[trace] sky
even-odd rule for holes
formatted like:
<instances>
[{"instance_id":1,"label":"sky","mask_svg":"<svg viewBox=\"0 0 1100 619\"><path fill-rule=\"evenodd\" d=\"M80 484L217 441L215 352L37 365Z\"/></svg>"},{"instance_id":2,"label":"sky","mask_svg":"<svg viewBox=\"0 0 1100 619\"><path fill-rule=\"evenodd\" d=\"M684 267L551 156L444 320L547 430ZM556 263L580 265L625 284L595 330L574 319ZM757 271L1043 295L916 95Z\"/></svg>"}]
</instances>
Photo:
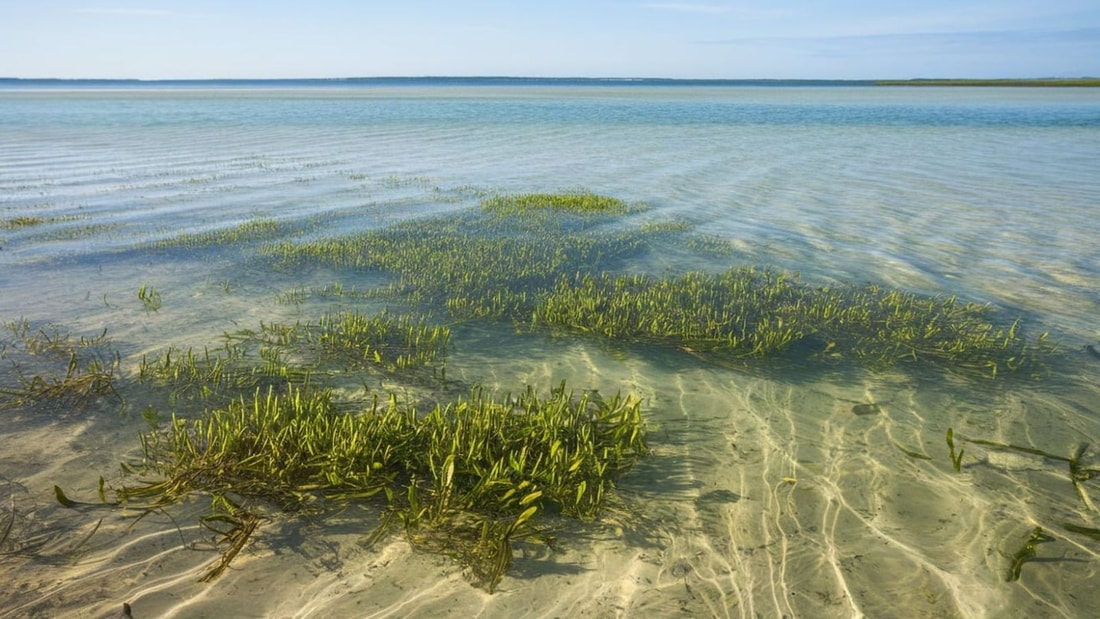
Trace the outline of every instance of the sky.
<instances>
[{"instance_id":1,"label":"sky","mask_svg":"<svg viewBox=\"0 0 1100 619\"><path fill-rule=\"evenodd\" d=\"M0 0L0 77L186 79L423 76L649 77L741 79L864 79L1042 77L1100 76L1100 3L1096 0L739 0L735 1L535 0Z\"/></svg>"}]
</instances>

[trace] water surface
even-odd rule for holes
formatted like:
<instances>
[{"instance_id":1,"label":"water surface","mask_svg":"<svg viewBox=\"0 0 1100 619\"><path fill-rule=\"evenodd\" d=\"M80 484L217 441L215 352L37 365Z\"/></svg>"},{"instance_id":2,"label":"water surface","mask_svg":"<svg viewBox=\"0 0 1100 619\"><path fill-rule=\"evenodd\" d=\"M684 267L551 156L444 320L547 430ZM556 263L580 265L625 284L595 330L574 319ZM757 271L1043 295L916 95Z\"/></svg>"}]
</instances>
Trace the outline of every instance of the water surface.
<instances>
[{"instance_id":1,"label":"water surface","mask_svg":"<svg viewBox=\"0 0 1100 619\"><path fill-rule=\"evenodd\" d=\"M458 324L447 371L453 379L505 391L568 382L575 387L643 396L653 453L621 481L620 494L634 514L564 527L554 553L525 549L495 595L474 589L446 559L415 552L399 537L367 550L356 543L376 514L351 510L323 522L281 521L256 540L212 585L195 581L214 554L185 548L208 537L196 524L203 500L134 523L126 514L62 509L53 499L54 483L91 502L100 478L122 480L119 462L139 456L145 402L107 398L84 411L37 412L9 406L0 439L4 502L18 532L48 536L36 555L0 554L6 588L0 616L99 616L130 602L137 616L674 616L1088 616L1100 603L1092 583L1100 566L1100 543L1065 526L1100 528L1091 478L1074 487L1063 460L968 443L960 472L953 470L945 431L1067 457L1100 439L1100 361L1082 347L1100 344L1100 223L1100 93L1090 89L786 87L549 84L447 85L333 86L13 87L0 89L0 222L33 215L45 222L0 229L0 318L94 338L107 329L124 377L165 346L218 347L223 334L271 321L308 320L328 309L381 310L386 301L328 297L286 303L287 293L340 283L364 289L387 281L381 275L340 269L274 270L259 254L263 242L168 252L153 243L262 219L279 222L289 239L323 238L476 208L481 198L498 193L585 189L649 206L622 223L685 221L733 248L721 258L684 251L649 257L634 268L661 275L728 265L758 265L798 272L810 285L865 282L986 302L1061 343L1058 374L1038 380L984 382L904 371L729 368L672 351L523 332L496 322ZM1009 582L1012 560L1037 525L1054 538ZM144 283L163 292L163 307L147 312L135 295ZM17 384L20 369L4 361L3 385ZM1095 448L1087 448L1082 466L1098 468ZM4 357L18 357L6 331Z\"/></svg>"}]
</instances>

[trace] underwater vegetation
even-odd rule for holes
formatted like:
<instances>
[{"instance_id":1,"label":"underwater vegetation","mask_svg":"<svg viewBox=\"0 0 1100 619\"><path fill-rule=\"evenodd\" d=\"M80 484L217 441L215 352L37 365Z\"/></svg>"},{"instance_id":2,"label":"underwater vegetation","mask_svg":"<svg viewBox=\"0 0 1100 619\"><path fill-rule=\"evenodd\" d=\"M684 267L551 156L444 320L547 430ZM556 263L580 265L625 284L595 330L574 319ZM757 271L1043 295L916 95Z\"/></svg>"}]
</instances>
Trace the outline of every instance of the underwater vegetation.
<instances>
[{"instance_id":1,"label":"underwater vegetation","mask_svg":"<svg viewBox=\"0 0 1100 619\"><path fill-rule=\"evenodd\" d=\"M451 331L449 327L429 324L423 317L415 318L408 315L392 316L388 313L372 316L350 311L324 314L316 323L300 323L290 326L275 324L260 325L268 341L291 347L300 355L307 354L311 357L311 365L316 367L335 357L346 361L354 366L367 363L393 371L424 367L444 359L449 342Z\"/></svg>"},{"instance_id":2,"label":"underwater vegetation","mask_svg":"<svg viewBox=\"0 0 1100 619\"><path fill-rule=\"evenodd\" d=\"M207 404L227 402L233 398L268 386L306 384L312 372L283 362L277 349L263 348L258 351L238 342L227 341L223 347L212 352L208 347L198 354L192 347L186 350L171 347L153 358L144 355L139 366L137 378L140 383L153 386L164 392L170 405L175 405L190 401L196 401Z\"/></svg>"},{"instance_id":3,"label":"underwater vegetation","mask_svg":"<svg viewBox=\"0 0 1100 619\"><path fill-rule=\"evenodd\" d=\"M143 284L139 289L137 293L137 297L142 303L147 312L154 312L159 310L162 305L162 297L160 292L153 287Z\"/></svg>"},{"instance_id":4,"label":"underwater vegetation","mask_svg":"<svg viewBox=\"0 0 1100 619\"><path fill-rule=\"evenodd\" d=\"M1042 345L1045 337L1030 345L1017 336L1018 322L1002 328L989 320L992 308L951 298L929 298L873 285L860 287L812 288L800 284L792 275L742 267L715 274L695 273L659 278L642 275L585 275L574 279L563 278L533 311L533 321L613 338L657 342L695 352L716 353L736 357L758 357L796 352L824 360L849 359L877 370L907 364L944 368L953 372L996 377L999 372L1036 369L1034 347Z\"/></svg>"},{"instance_id":5,"label":"underwater vegetation","mask_svg":"<svg viewBox=\"0 0 1100 619\"><path fill-rule=\"evenodd\" d=\"M656 346L720 364L772 359L824 365L851 364L877 371L887 369L946 372L984 381L1041 374L1054 347L1044 334L1030 340L1020 320L1006 319L991 306L865 284L813 286L792 273L738 264L729 244L678 222L630 222L646 207L587 192L496 195L482 198L479 207L340 236L281 241L294 233L265 218L226 230L168 239L155 248L217 246L259 242L264 265L289 272L320 266L348 274L379 273L389 277L380 289L296 287L275 299L299 305L314 297L341 303L341 310L226 334L220 346L171 347L143 356L134 373L120 378L118 357L101 354L106 341L33 331L24 320L7 325L14 338L0 354L17 355L24 366L47 353L67 368L0 387L0 394L19 407L53 401L78 409L108 397L140 392L150 428L140 436L142 460L124 465L129 474L112 487L119 504L108 502L101 482L101 507L160 510L199 496L211 503L202 523L220 537L226 549L201 579L215 579L269 523L300 516L323 517L355 503L377 508L378 521L364 523L364 543L373 544L398 533L416 548L453 557L476 585L493 592L511 565L514 543L552 544L554 528L568 519L596 521L612 499L617 481L649 450L642 402L630 394L604 398L596 390L575 392L565 385L523 385L507 395L447 380L446 361L455 323L472 320L502 321L521 331L599 338L638 347ZM672 247L705 253L713 269L679 273L637 272L639 260ZM347 306L365 298L393 300L408 312L363 313ZM136 295L148 313L161 309L161 292L143 284ZM1077 457L1067 459L1075 486L1095 475ZM953 469L960 472L964 455L948 430ZM1033 557L1036 539L1014 568ZM58 502L77 505L56 488ZM856 408L857 415L878 413L878 408Z\"/></svg>"},{"instance_id":6,"label":"underwater vegetation","mask_svg":"<svg viewBox=\"0 0 1100 619\"><path fill-rule=\"evenodd\" d=\"M433 309L445 309L453 319L505 318L520 328L546 327L642 344L667 346L716 359L778 357L828 362L849 361L877 370L900 367L929 368L975 377L994 378L1014 373L1036 375L1044 369L1043 359L1055 349L1044 334L1029 341L1019 320L1003 319L993 307L949 297L927 296L871 284L816 287L801 283L797 275L755 267L731 265L717 271L661 275L628 272L630 259L659 249L671 238L687 246L694 233L681 226L648 224L634 228L608 225L633 208L618 200L583 194L525 194L484 199L478 211L418 220L335 239L267 244L263 251L282 269L310 263L391 273L395 278L389 293ZM715 245L713 238L701 237L704 248Z\"/></svg>"},{"instance_id":7,"label":"underwater vegetation","mask_svg":"<svg viewBox=\"0 0 1100 619\"><path fill-rule=\"evenodd\" d=\"M1083 506L1092 514L1100 514L1082 484L1100 477L1100 469L1090 468L1085 465L1085 456L1091 446L1087 443L1080 443L1071 456L1056 454L1038 448L976 438L958 438L960 442L968 442L994 451L1011 452L1037 457L1055 462L1064 463L1067 467L1068 478ZM959 449L956 453L955 444L956 436L952 428L948 428L946 438L955 472L960 472L965 449Z\"/></svg>"},{"instance_id":8,"label":"underwater vegetation","mask_svg":"<svg viewBox=\"0 0 1100 619\"><path fill-rule=\"evenodd\" d=\"M153 244L156 248L187 248L192 249L204 247L233 245L258 240L265 240L274 238L286 232L283 226L273 220L261 217L257 217L227 229L219 229L195 233L187 233L160 240Z\"/></svg>"},{"instance_id":9,"label":"underwater vegetation","mask_svg":"<svg viewBox=\"0 0 1100 619\"><path fill-rule=\"evenodd\" d=\"M616 198L587 192L574 192L570 193L543 193L504 195L489 198L481 201L481 207L484 211L502 215L526 215L547 210L551 210L585 214L600 213L625 213L629 207L627 203Z\"/></svg>"},{"instance_id":10,"label":"underwater vegetation","mask_svg":"<svg viewBox=\"0 0 1100 619\"><path fill-rule=\"evenodd\" d=\"M397 274L391 292L430 307L444 307L455 319L497 317L508 317L520 320L534 301L537 291L546 288L563 272L595 268L638 247L634 235L613 234L585 235L571 233L565 223L530 231L506 221L499 222L478 213L404 223L350 237L301 243L282 242L264 247L280 268L288 269L311 263L347 268L378 270Z\"/></svg>"},{"instance_id":11,"label":"underwater vegetation","mask_svg":"<svg viewBox=\"0 0 1100 619\"><path fill-rule=\"evenodd\" d=\"M1090 447L1088 443L1079 443L1071 456L1066 456L1034 447L956 435L953 428L948 428L946 436L952 467L957 474L961 472L965 449L956 447L957 443L968 443L993 451L1014 453L1033 457L1038 461L1060 462L1066 465L1066 475L1077 497L1088 514L1089 523L1100 512L1092 501L1084 483L1100 478L1100 469L1086 466L1086 455ZM1057 537L1045 531L1042 526L1034 526L1029 537L1010 559L1010 566L1006 580L1012 582L1019 580L1023 566L1027 562L1037 560L1039 544L1059 541ZM1062 521L1057 524L1067 532L1100 542L1100 529Z\"/></svg>"},{"instance_id":12,"label":"underwater vegetation","mask_svg":"<svg viewBox=\"0 0 1100 619\"><path fill-rule=\"evenodd\" d=\"M36 215L21 215L8 218L0 218L0 230L17 230L51 224L76 221L82 219L82 217L71 215L44 217ZM50 235L53 239L76 238L82 234L79 230L86 229L92 230L103 228L112 228L110 224L91 224L68 232L58 231Z\"/></svg>"},{"instance_id":13,"label":"underwater vegetation","mask_svg":"<svg viewBox=\"0 0 1100 619\"><path fill-rule=\"evenodd\" d=\"M595 520L617 481L647 451L645 426L638 398L618 395L604 399L595 392L572 393L563 382L543 393L528 385L513 395L490 394L475 384L465 395L453 396L443 369L452 331L419 315L367 314L349 310L287 325L261 323L259 329L227 333L222 348L174 349L142 357L135 383L153 389L142 398L172 410L169 421L152 404L144 410L151 429L140 437L143 460L122 465L131 474L114 489L117 501L109 503L101 483L99 508L157 511L200 495L211 502L202 524L219 535L226 549L200 579L215 579L269 522L301 516L324 517L356 501L377 507L378 522L364 524L364 541L371 544L399 532L415 547L455 558L475 584L492 591L511 565L513 542L550 544L553 524L563 519ZM435 383L433 401L414 402L409 394L375 391L357 398L333 388L380 373L403 384ZM96 506L72 500L56 487L57 500L65 507ZM10 327L24 336L30 328L20 321Z\"/></svg>"},{"instance_id":14,"label":"underwater vegetation","mask_svg":"<svg viewBox=\"0 0 1100 619\"><path fill-rule=\"evenodd\" d=\"M7 229L11 230L39 225L46 223L48 219L37 216L18 216L5 219L0 219L0 229Z\"/></svg>"},{"instance_id":15,"label":"underwater vegetation","mask_svg":"<svg viewBox=\"0 0 1100 619\"><path fill-rule=\"evenodd\" d=\"M608 402L570 393L563 384L543 398L530 388L516 396L492 397L475 388L470 395L422 412L391 395L388 401L375 400L363 411L337 412L329 391L291 386L279 394L273 387L188 420L174 418L167 428L153 431L142 437L146 459L142 470L162 476L163 480L119 488L121 500L160 507L199 492L212 497L219 516L250 522L259 502L287 513L331 511L351 501L381 497L386 513L369 540L377 541L394 529L402 530L413 545L452 556L470 571L475 583L492 590L511 563L511 541L544 538L533 516L542 511L583 519L595 518L611 485L647 449L638 400L616 396Z\"/></svg>"},{"instance_id":16,"label":"underwater vegetation","mask_svg":"<svg viewBox=\"0 0 1100 619\"><path fill-rule=\"evenodd\" d=\"M14 337L0 341L0 359L8 359L16 369L16 384L0 384L0 406L24 408L58 408L69 411L81 411L98 399L108 396L119 397L115 386L120 360L117 352L110 351L110 343L105 331L96 337L82 336L78 338L51 325L34 329L26 318L5 322L2 327ZM28 376L22 368L33 368L33 374Z\"/></svg>"},{"instance_id":17,"label":"underwater vegetation","mask_svg":"<svg viewBox=\"0 0 1100 619\"><path fill-rule=\"evenodd\" d=\"M36 241L68 241L81 239L115 229L119 224L107 223L93 223L78 225L72 223L85 218L80 216L72 215L45 217L34 215L21 215L8 218L0 218L0 232L12 232L11 243L18 243L16 239L31 230ZM9 240L6 235L0 238L0 250L4 249Z\"/></svg>"},{"instance_id":18,"label":"underwater vegetation","mask_svg":"<svg viewBox=\"0 0 1100 619\"><path fill-rule=\"evenodd\" d=\"M233 399L270 387L307 386L314 377L319 379L358 370L383 374L400 373L406 381L411 380L417 371L428 369L436 382L445 381L445 357L451 330L445 326L429 324L425 318L386 313L370 316L350 311L323 314L317 321L298 322L292 325L260 322L259 329L227 333L222 347L182 350L171 346L161 354L143 357L137 371L138 382L167 390L170 402L195 401L224 404Z\"/></svg>"},{"instance_id":19,"label":"underwater vegetation","mask_svg":"<svg viewBox=\"0 0 1100 619\"><path fill-rule=\"evenodd\" d=\"M1038 552L1037 545L1043 543L1054 541L1054 538L1044 533L1042 527L1036 526L1031 532L1029 537L1022 546L1012 558L1012 562L1006 580L1010 582L1019 580L1023 564L1036 559Z\"/></svg>"}]
</instances>

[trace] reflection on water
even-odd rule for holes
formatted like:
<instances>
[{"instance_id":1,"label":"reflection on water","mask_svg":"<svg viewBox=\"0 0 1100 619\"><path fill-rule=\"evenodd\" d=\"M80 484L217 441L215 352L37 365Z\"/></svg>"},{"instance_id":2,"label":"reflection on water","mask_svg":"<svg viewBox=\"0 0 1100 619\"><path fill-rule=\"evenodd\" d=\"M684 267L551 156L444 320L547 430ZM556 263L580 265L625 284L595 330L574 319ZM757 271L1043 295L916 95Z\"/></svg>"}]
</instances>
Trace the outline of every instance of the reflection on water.
<instances>
[{"instance_id":1,"label":"reflection on water","mask_svg":"<svg viewBox=\"0 0 1100 619\"><path fill-rule=\"evenodd\" d=\"M1100 260L1090 208L1100 192L1086 162L1096 160L1096 127L986 123L947 130L932 123L724 123L686 124L622 123L620 106L646 105L642 97L623 101L600 123L510 101L501 113L532 116L527 122L493 123L476 114L449 124L410 115L342 122L331 115L290 124L276 107L251 125L237 117L266 99L220 100L209 111L218 123L104 126L90 116L70 126L31 122L0 125L0 221L35 214L43 222L0 228L0 319L28 321L29 332L91 340L106 332L111 346L79 348L112 369L120 391L52 407L6 401L0 445L0 569L6 584L0 616L108 616L130 602L135 616L621 616L1087 616L1100 602L1091 584L1100 565L1096 500L1099 361L1081 347L1096 343ZM722 262L800 270L807 282L863 281L995 303L1062 343L1051 375L1042 380L976 381L935 372L710 363L684 351L517 329L507 322L469 321L456 324L446 374L455 383L511 392L526 384L628 392L643 398L652 452L622 479L613 504L597 522L558 521L554 547L517 543L512 570L492 596L469 585L452 561L412 550L400 535L367 549L360 542L378 520L378 510L358 504L319 520L275 514L222 577L207 585L195 581L217 554L211 533L197 523L210 506L205 496L150 513L57 503L54 484L74 501L97 504L100 475L108 491L128 479L118 464L139 459L147 405L173 410L135 380L143 355L224 345L222 335L272 322L310 321L326 311L404 309L401 301L365 293L393 282L383 273L316 265L281 271L259 254L264 243L318 239L471 208L495 191L557 190L576 186L651 205L614 226L687 221L733 250L721 258L671 250L625 268L665 275ZM37 374L65 376L68 355L28 354L10 327L0 335L0 388L14 389ZM259 219L280 223L276 236L251 236L229 246L157 247L156 241L231 227ZM161 308L148 311L136 295L142 284L161 292ZM1095 101L1075 100L1075 117L1094 119ZM829 105L861 107L852 95L830 91ZM1036 526L1052 539L1022 555ZM1056 116L1047 98L1017 103ZM960 459L956 472L945 436L950 428ZM956 112L985 102L954 101ZM599 117L600 104L587 101L581 106ZM156 116L137 95L140 114ZM687 93L678 110L695 110Z\"/></svg>"}]
</instances>

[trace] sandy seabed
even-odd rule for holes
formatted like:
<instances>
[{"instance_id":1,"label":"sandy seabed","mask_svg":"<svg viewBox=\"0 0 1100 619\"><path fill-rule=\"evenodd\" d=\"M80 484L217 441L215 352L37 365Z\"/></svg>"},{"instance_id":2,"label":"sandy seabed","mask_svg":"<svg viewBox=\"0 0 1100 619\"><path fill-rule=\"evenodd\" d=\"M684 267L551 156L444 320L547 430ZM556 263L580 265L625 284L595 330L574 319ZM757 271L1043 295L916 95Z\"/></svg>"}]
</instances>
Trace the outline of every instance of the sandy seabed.
<instances>
[{"instance_id":1,"label":"sandy seabed","mask_svg":"<svg viewBox=\"0 0 1100 619\"><path fill-rule=\"evenodd\" d=\"M964 437L997 439L1044 414L1056 421L1068 396L1009 391L960 400L958 389L919 386L901 375L857 382L833 377L797 384L706 366L672 353L641 359L585 344L534 343L518 335L510 343L495 335L493 349L454 354L448 370L460 380L477 375L489 386L567 379L573 385L620 385L645 399L653 452L623 479L612 507L595 523L558 522L554 547L517 543L513 566L494 594L472 587L452 560L414 550L397 534L368 549L360 543L377 521L377 511L363 505L317 520L273 515L224 575L208 585L197 579L216 557L209 532L197 524L207 506L202 498L146 516L98 507L63 508L50 496L53 483L69 489L73 500L92 500L98 475L118 471L118 462L132 456L143 421L94 410L83 420L26 423L23 431L8 434L0 466L36 471L5 487L14 521L11 538L35 550L0 556L7 600L0 617L110 617L130 603L134 617L390 617L423 616L543 617L698 616L739 617L998 617L1023 615L1081 617L1100 604L1092 583L1099 564L1094 545L1059 528L1066 522L1088 524L1089 514L1059 461L963 443ZM1008 582L1013 557L1036 525L1054 535L1022 569L1019 581ZM1066 417L1034 442L1057 446L1100 430ZM952 425L966 451L960 472L954 472L943 435ZM559 352L498 359L534 346L559 347Z\"/></svg>"}]
</instances>

